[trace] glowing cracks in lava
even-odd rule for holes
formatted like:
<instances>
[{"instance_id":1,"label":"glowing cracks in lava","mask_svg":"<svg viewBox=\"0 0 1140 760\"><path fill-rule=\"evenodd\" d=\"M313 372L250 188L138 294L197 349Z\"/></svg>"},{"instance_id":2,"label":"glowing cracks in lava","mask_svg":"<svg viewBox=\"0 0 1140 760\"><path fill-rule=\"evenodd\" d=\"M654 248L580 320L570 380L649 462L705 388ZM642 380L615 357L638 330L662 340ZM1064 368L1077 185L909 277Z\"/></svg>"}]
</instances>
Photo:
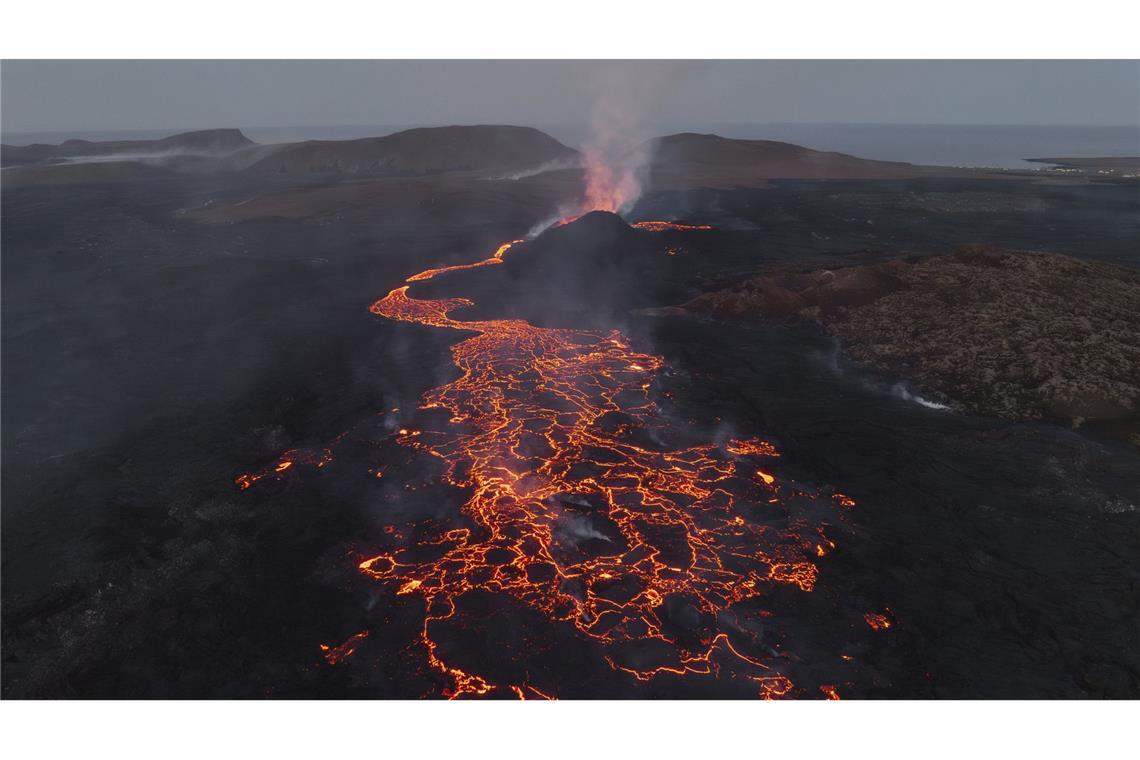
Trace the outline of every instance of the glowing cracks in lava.
<instances>
[{"instance_id":1,"label":"glowing cracks in lava","mask_svg":"<svg viewBox=\"0 0 1140 760\"><path fill-rule=\"evenodd\" d=\"M400 443L446 462L446 481L470 494L461 511L478 525L478 531L452 530L432 541L442 553L436 560L414 561L406 548L380 554L360 562L361 573L393 585L397 595L422 595L426 609L421 636L430 667L454 679L447 696L480 695L497 687L489 681L445 662L433 635L436 624L456 616L456 600L473 590L507 594L544 613L550 620L571 625L607 650L606 661L616 670L645 681L660 675L710 674L719 671L713 656L753 671L760 695L771 699L792 693L793 682L756 657L743 654L724 631L709 630L703 644L682 643L669 631L665 600L682 599L710 621L732 613L736 603L764 595L773 584L788 584L810 593L819 572L806 551L818 545L746 518L751 509L780 509L776 476L752 468L764 496L738 475L736 458L780 456L772 443L755 439L673 448L635 443L629 433L636 429L653 430L662 441L672 434L649 394L661 357L635 352L622 335L537 327L520 320L457 321L449 313L471 303L465 299L418 300L409 298L406 284L371 306L376 316L476 334L451 348L460 378L426 394L420 407L446 409L465 432L401 430ZM560 546L556 528L567 500L590 504L589 512L614 527L621 541L593 556L573 555ZM626 661L617 650L635 642L657 642L674 654L653 667ZM618 413L628 422L608 429L603 420ZM408 282L424 279L446 269L414 275Z\"/></svg>"},{"instance_id":2,"label":"glowing cracks in lava","mask_svg":"<svg viewBox=\"0 0 1140 760\"><path fill-rule=\"evenodd\" d=\"M786 562L784 563L773 563L769 565L768 578L777 582L794 584L804 591L808 592L812 591L818 576L818 569L812 562Z\"/></svg>"},{"instance_id":3,"label":"glowing cracks in lava","mask_svg":"<svg viewBox=\"0 0 1140 760\"><path fill-rule=\"evenodd\" d=\"M450 348L460 377L423 395L421 409L447 409L453 428L438 430L400 428L397 443L443 461L447 483L467 493L461 511L471 527L438 526L416 541L361 559L358 571L402 596L422 598L423 616L419 637L429 669L446 679L445 697L481 696L501 688L520 698L551 698L551 694L528 683L498 683L449 662L437 639L441 622L459 618L458 601L471 591L510 596L597 645L612 670L645 682L660 676L741 678L764 699L792 696L797 688L762 652L770 652L735 622L740 615L771 615L755 606L779 583L811 593L819 575L814 561L836 546L818 525L819 540L805 536L805 524L782 521L785 497L804 495L782 486L768 468L780 455L773 443L753 438L723 444L666 444L684 436L659 409L650 392L663 359L633 350L622 334L538 327L516 319L459 321L451 313L472 303L464 298L421 300L408 297L409 285L449 271L498 264L515 240L478 263L425 270L371 305L371 313L385 318L473 334ZM263 471L237 478L242 490L263 477L281 477L297 464L325 465L332 457L327 449L318 454L290 451ZM597 545L591 552L564 541L560 528L569 509L586 524ZM338 647L320 647L332 665L351 656L366 630ZM702 226L643 221L641 230L706 229ZM630 656L631 646L657 652L652 663ZM677 609L689 610L684 617L694 629L678 635ZM836 505L849 508L855 502L837 492Z\"/></svg>"},{"instance_id":4,"label":"glowing cracks in lava","mask_svg":"<svg viewBox=\"0 0 1140 760\"><path fill-rule=\"evenodd\" d=\"M633 223L631 226L637 229L654 232L673 231L704 231L713 229L712 225L689 225L665 221L644 221Z\"/></svg>"},{"instance_id":5,"label":"glowing cracks in lava","mask_svg":"<svg viewBox=\"0 0 1140 760\"><path fill-rule=\"evenodd\" d=\"M304 465L322 468L332 461L331 448L324 448L319 450L293 449L284 452L275 463L256 472L239 475L234 481L239 490L246 490L255 483L267 477L279 479L295 465Z\"/></svg>"},{"instance_id":6,"label":"glowing cracks in lava","mask_svg":"<svg viewBox=\"0 0 1140 760\"><path fill-rule=\"evenodd\" d=\"M869 612L864 615L864 619L867 624L872 630L879 631L885 630L891 628L893 624L892 620L887 615Z\"/></svg>"},{"instance_id":7,"label":"glowing cracks in lava","mask_svg":"<svg viewBox=\"0 0 1140 760\"><path fill-rule=\"evenodd\" d=\"M838 505L844 508L853 508L856 504L854 499L841 493L836 492L833 496Z\"/></svg>"},{"instance_id":8,"label":"glowing cracks in lava","mask_svg":"<svg viewBox=\"0 0 1140 760\"><path fill-rule=\"evenodd\" d=\"M524 701L528 699L538 699L548 701L552 701L557 698L545 693L532 686L528 685L519 686L511 685L510 688L515 694L519 700Z\"/></svg>"},{"instance_id":9,"label":"glowing cracks in lava","mask_svg":"<svg viewBox=\"0 0 1140 760\"><path fill-rule=\"evenodd\" d=\"M794 685L787 677L780 675L775 676L759 677L754 679L758 683L760 688L759 695L763 700L773 700L785 698L792 692Z\"/></svg>"},{"instance_id":10,"label":"glowing cracks in lava","mask_svg":"<svg viewBox=\"0 0 1140 760\"><path fill-rule=\"evenodd\" d=\"M325 660L331 665L337 665L343 663L354 654L359 643L369 636L369 630L364 630L354 635L340 645L334 646L322 644L319 647Z\"/></svg>"},{"instance_id":11,"label":"glowing cracks in lava","mask_svg":"<svg viewBox=\"0 0 1140 760\"><path fill-rule=\"evenodd\" d=\"M752 456L779 457L779 453L771 443L755 439L749 439L745 440L732 440L725 447L728 452L740 456Z\"/></svg>"}]
</instances>

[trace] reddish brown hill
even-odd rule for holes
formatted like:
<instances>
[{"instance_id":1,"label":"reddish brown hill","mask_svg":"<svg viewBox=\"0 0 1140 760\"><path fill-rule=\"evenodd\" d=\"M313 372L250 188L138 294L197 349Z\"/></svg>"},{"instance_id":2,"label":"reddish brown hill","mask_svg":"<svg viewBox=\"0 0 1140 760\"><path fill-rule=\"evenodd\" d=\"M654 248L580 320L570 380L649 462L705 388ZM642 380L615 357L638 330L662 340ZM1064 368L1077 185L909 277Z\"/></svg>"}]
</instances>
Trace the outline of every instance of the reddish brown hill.
<instances>
[{"instance_id":1,"label":"reddish brown hill","mask_svg":"<svg viewBox=\"0 0 1140 760\"><path fill-rule=\"evenodd\" d=\"M916 383L974 411L1017 419L1047 416L1080 420L1136 419L1140 414L1140 274L1133 270L1051 254L970 247L948 255L800 274L758 276L726 290L703 295L685 305L685 310L730 319L815 318L840 337L851 354L867 364L906 375Z\"/></svg>"}]
</instances>

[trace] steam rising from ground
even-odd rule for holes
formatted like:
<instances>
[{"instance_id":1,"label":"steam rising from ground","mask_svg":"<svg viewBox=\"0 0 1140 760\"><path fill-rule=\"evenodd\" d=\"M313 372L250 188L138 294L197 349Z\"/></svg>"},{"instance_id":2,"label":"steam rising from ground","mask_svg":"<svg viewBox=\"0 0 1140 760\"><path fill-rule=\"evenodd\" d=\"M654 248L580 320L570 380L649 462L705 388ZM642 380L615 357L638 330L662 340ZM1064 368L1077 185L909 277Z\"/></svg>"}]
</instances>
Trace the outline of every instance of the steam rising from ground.
<instances>
[{"instance_id":1,"label":"steam rising from ground","mask_svg":"<svg viewBox=\"0 0 1140 760\"><path fill-rule=\"evenodd\" d=\"M908 402L915 403L926 408L939 411L948 411L952 409L950 405L928 399L920 395L912 389L904 382L897 382L887 389L883 383L857 372L853 372L843 363L840 342L836 339L832 344L830 351L822 353L818 357L828 371L832 374L842 378L848 378L855 381L863 388L874 393L886 392L890 395Z\"/></svg>"},{"instance_id":2,"label":"steam rising from ground","mask_svg":"<svg viewBox=\"0 0 1140 760\"><path fill-rule=\"evenodd\" d=\"M558 520L556 527L556 535L561 542L577 547L582 542L589 540L600 540L612 544L612 539L604 533L598 530L588 518L582 515L566 514Z\"/></svg>"},{"instance_id":3,"label":"steam rising from ground","mask_svg":"<svg viewBox=\"0 0 1140 760\"><path fill-rule=\"evenodd\" d=\"M583 168L580 160L576 158L569 159L557 159L545 162L537 166L488 177L486 179L494 181L501 180L518 180L552 171Z\"/></svg>"},{"instance_id":4,"label":"steam rising from ground","mask_svg":"<svg viewBox=\"0 0 1140 760\"><path fill-rule=\"evenodd\" d=\"M913 392L904 383L897 383L891 389L892 395L898 396L904 400L914 402L931 409L942 410L947 410L951 408L948 405L929 400Z\"/></svg>"},{"instance_id":5,"label":"steam rising from ground","mask_svg":"<svg viewBox=\"0 0 1140 760\"><path fill-rule=\"evenodd\" d=\"M652 118L657 106L692 64L680 62L653 62L642 65L616 64L602 68L595 83L596 94L589 122L589 136L582 147L586 186L581 213L598 210L622 213L630 211L640 196L646 180L652 152Z\"/></svg>"},{"instance_id":6,"label":"steam rising from ground","mask_svg":"<svg viewBox=\"0 0 1140 760\"><path fill-rule=\"evenodd\" d=\"M227 155L233 151L219 152L211 152L180 150L174 149L162 151L137 151L111 152L98 154L65 156L54 159L48 163L69 164L104 163L131 161L153 164L160 164L167 160L185 157L199 157L212 158Z\"/></svg>"}]
</instances>

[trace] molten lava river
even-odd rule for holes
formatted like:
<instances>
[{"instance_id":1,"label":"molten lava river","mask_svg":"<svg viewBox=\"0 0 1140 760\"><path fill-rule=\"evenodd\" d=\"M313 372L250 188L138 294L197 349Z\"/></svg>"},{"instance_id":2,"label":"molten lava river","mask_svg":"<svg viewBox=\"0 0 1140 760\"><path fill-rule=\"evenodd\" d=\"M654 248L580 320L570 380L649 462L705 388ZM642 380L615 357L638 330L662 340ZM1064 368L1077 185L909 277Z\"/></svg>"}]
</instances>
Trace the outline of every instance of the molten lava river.
<instances>
[{"instance_id":1,"label":"molten lava river","mask_svg":"<svg viewBox=\"0 0 1140 760\"><path fill-rule=\"evenodd\" d=\"M758 697L812 696L838 699L836 684L797 686L782 665L788 656L764 642L765 597L781 586L796 594L810 594L817 582L817 561L836 547L829 534L854 502L842 493L812 491L776 476L779 453L771 443L753 438L733 438L675 448L661 442L678 437L653 392L663 359L637 350L622 334L538 327L518 319L463 321L454 316L473 302L462 298L419 300L408 294L414 283L462 269L497 264L522 240L503 244L492 256L472 264L430 269L414 275L370 307L375 316L471 335L450 349L460 377L425 394L420 408L446 410L451 419L445 430L400 429L397 443L443 461L446 482L465 493L464 527L440 524L412 543L360 557L359 572L393 594L421 598L423 614L416 650L446 697L497 695L536 698L557 697L557 684L505 683L451 661L440 628L456 615L458 600L472 592L507 596L595 646L599 667L639 683L664 678L732 679ZM240 476L236 484L244 490L263 478L279 478L296 465L324 466L332 459L335 443L320 451L289 451L263 471ZM339 645L320 645L328 664L345 665L370 633L366 629ZM814 501L830 519L796 517L785 507L788 500ZM708 229L645 221L634 226L646 232ZM681 630L667 619L679 608L691 622Z\"/></svg>"}]
</instances>

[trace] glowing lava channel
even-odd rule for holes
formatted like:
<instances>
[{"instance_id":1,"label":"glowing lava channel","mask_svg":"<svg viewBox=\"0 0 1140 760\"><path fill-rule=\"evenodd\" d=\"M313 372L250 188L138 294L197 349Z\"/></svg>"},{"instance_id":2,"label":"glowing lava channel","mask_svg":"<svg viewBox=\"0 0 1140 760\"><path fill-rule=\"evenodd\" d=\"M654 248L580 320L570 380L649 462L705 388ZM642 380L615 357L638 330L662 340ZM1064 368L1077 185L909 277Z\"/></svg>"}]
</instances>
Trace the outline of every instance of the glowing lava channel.
<instances>
[{"instance_id":1,"label":"glowing lava channel","mask_svg":"<svg viewBox=\"0 0 1140 760\"><path fill-rule=\"evenodd\" d=\"M371 306L372 313L388 318L478 334L451 348L462 377L425 395L422 408L447 408L453 422L469 432L424 432L400 437L400 442L446 461L448 482L471 493L462 509L481 529L448 531L437 539L446 549L434 562L404 561L405 549L373 556L360 563L361 571L379 580L392 582L398 593L422 595L427 608L421 636L432 667L455 678L449 696L487 693L494 685L442 661L432 625L455 614L457 597L477 589L510 595L606 646L652 640L669 643L672 656L652 667L634 666L607 655L609 665L643 681L662 673L711 673L722 658L750 671L763 696L787 695L793 685L759 659L739 652L726 633L709 628L698 645L683 647L664 631L660 609L669 595L684 599L710 620L779 582L810 591L818 574L799 536L758 524L748 513L779 510L775 477L754 468L739 478L740 457L772 458L779 455L766 441L734 441L725 452L713 444L664 451L631 442L631 428L662 428L666 426L648 392L662 359L633 350L623 335L537 327L520 320L457 321L450 313L472 302L465 299L415 300L404 285ZM558 523L574 500L588 504L617 528L625 545L609 553L568 561L555 547ZM601 424L607 414L620 414L625 422L615 427ZM758 483L740 483L760 472Z\"/></svg>"},{"instance_id":2,"label":"glowing lava channel","mask_svg":"<svg viewBox=\"0 0 1140 760\"><path fill-rule=\"evenodd\" d=\"M467 672L446 659L435 636L440 622L456 617L458 598L475 590L510 596L601 645L607 665L638 680L698 674L741 679L765 699L793 695L797 689L761 645L755 626L740 625L735 607L783 583L810 593L819 574L813 559L835 548L822 527L787 521L781 498L794 492L768 471L778 452L771 443L753 439L672 449L636 441L669 439L669 422L650 398L651 385L663 359L635 351L621 334L538 327L517 319L458 321L450 314L473 303L461 297L422 301L408 296L410 284L447 272L499 263L513 241L477 263L421 271L371 306L371 313L390 319L475 334L450 349L461 377L424 395L421 409L446 408L455 428L443 431L401 430L398 443L444 460L447 482L470 493L461 509L478 527L441 529L418 545L369 556L358 569L402 595L422 596L425 612L420 636L430 667L450 680L444 696L484 695L501 688L519 697L551 697L530 684L493 683L488 676ZM570 511L609 527L599 552L576 552L560 545L560 523ZM669 601L696 611L695 629L680 637L669 623ZM337 648L321 648L329 662L346 660L366 631ZM267 475L282 477L281 462L237 481L242 488ZM415 561L413 551L429 543L435 548L433 561ZM658 654L652 663L629 653L648 646ZM641 223L646 230L672 229L670 223ZM323 451L312 457L320 467L327 460ZM834 496L844 506L854 505L848 496ZM753 608L738 617L767 615Z\"/></svg>"}]
</instances>

